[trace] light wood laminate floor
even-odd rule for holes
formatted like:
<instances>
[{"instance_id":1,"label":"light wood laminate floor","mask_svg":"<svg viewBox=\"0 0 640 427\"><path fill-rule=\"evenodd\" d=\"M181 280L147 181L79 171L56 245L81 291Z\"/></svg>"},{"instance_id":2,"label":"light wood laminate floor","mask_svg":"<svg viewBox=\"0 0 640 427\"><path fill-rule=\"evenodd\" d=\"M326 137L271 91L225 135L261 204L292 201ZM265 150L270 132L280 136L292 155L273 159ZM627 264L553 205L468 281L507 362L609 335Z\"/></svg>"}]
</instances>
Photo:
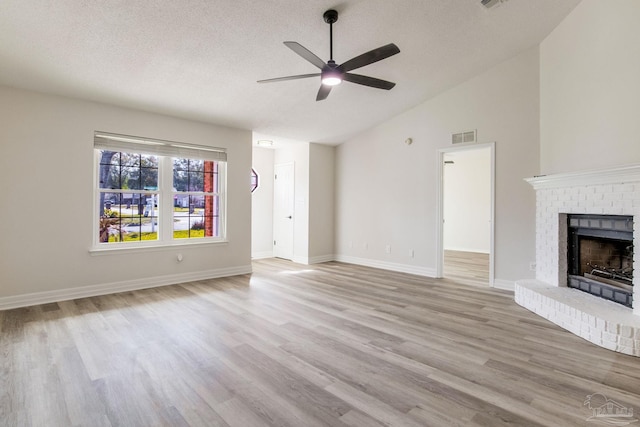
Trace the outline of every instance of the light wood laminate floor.
<instances>
[{"instance_id":1,"label":"light wood laminate floor","mask_svg":"<svg viewBox=\"0 0 640 427\"><path fill-rule=\"evenodd\" d=\"M445 250L444 255L443 274L446 279L450 279L460 284L489 287L489 254L483 253Z\"/></svg>"},{"instance_id":2,"label":"light wood laminate floor","mask_svg":"<svg viewBox=\"0 0 640 427\"><path fill-rule=\"evenodd\" d=\"M4 426L350 426L585 426L592 412L584 403L587 396L598 392L640 415L640 359L598 348L514 304L512 293L333 262L308 267L281 260L255 261L253 274L30 307L0 312L0 424Z\"/></svg>"}]
</instances>

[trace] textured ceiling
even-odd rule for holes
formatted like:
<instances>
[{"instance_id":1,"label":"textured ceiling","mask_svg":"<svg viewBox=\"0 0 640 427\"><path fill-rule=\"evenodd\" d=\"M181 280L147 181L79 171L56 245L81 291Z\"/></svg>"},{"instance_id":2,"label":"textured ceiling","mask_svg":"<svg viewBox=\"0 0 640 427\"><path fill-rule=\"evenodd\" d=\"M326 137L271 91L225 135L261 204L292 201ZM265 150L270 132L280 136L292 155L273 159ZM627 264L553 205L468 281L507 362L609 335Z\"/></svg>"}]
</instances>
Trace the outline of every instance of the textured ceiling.
<instances>
[{"instance_id":1,"label":"textured ceiling","mask_svg":"<svg viewBox=\"0 0 640 427\"><path fill-rule=\"evenodd\" d=\"M169 0L1 0L0 5L0 84L125 106L256 131L260 135L315 142L338 143L429 98L537 44L578 4L580 0L510 0L488 10L475 0ZM284 46L282 41L297 41L326 61L329 55L329 26L321 19L325 9L336 8L341 16L334 26L334 59L339 63L393 41L402 53L356 71L360 73L398 83L391 91L378 90L346 82L334 88L327 101L315 102L319 78L264 84L255 83L261 79L317 72L316 68Z\"/></svg>"}]
</instances>

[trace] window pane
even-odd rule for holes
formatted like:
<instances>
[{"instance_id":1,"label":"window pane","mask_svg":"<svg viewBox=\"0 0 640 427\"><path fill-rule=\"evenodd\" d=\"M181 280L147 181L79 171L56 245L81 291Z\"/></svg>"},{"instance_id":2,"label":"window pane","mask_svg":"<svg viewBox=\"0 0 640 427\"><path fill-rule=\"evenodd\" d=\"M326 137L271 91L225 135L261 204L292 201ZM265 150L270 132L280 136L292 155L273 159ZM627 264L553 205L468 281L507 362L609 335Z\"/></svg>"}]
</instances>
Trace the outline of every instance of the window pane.
<instances>
[{"instance_id":1,"label":"window pane","mask_svg":"<svg viewBox=\"0 0 640 427\"><path fill-rule=\"evenodd\" d=\"M205 199L204 217L205 225L205 237L220 237L221 233L219 221L219 211L220 203L219 196L206 196Z\"/></svg>"},{"instance_id":2,"label":"window pane","mask_svg":"<svg viewBox=\"0 0 640 427\"><path fill-rule=\"evenodd\" d=\"M203 160L195 159L189 159L189 171L193 171L202 172L204 169L204 162Z\"/></svg>"},{"instance_id":3,"label":"window pane","mask_svg":"<svg viewBox=\"0 0 640 427\"><path fill-rule=\"evenodd\" d=\"M140 155L140 166L143 168L150 168L157 169L158 167L158 157L153 155L147 155L144 154Z\"/></svg>"},{"instance_id":4,"label":"window pane","mask_svg":"<svg viewBox=\"0 0 640 427\"><path fill-rule=\"evenodd\" d=\"M187 196L179 200L182 202L186 202L174 208L173 229L173 235L175 239L182 238L189 238L190 216L189 197Z\"/></svg>"},{"instance_id":5,"label":"window pane","mask_svg":"<svg viewBox=\"0 0 640 427\"><path fill-rule=\"evenodd\" d=\"M139 161L140 157L140 154L134 153L129 153L124 152L120 153L120 165L122 166L133 167L139 167L140 163Z\"/></svg>"},{"instance_id":6,"label":"window pane","mask_svg":"<svg viewBox=\"0 0 640 427\"><path fill-rule=\"evenodd\" d=\"M121 167L121 189L133 189L156 190L158 187L158 168Z\"/></svg>"},{"instance_id":7,"label":"window pane","mask_svg":"<svg viewBox=\"0 0 640 427\"><path fill-rule=\"evenodd\" d=\"M173 222L174 238L179 239L209 237L220 237L221 233L219 218L219 197L211 195L183 195L177 194L174 198L174 220Z\"/></svg>"},{"instance_id":8,"label":"window pane","mask_svg":"<svg viewBox=\"0 0 640 427\"><path fill-rule=\"evenodd\" d=\"M121 188L121 184L120 177L121 177L120 168L118 165L111 165L113 166L105 165L101 165L100 176L100 187L107 189L117 189Z\"/></svg>"},{"instance_id":9,"label":"window pane","mask_svg":"<svg viewBox=\"0 0 640 427\"><path fill-rule=\"evenodd\" d=\"M173 174L173 185L174 191L188 191L188 171L178 170L174 169Z\"/></svg>"},{"instance_id":10,"label":"window pane","mask_svg":"<svg viewBox=\"0 0 640 427\"><path fill-rule=\"evenodd\" d=\"M158 188L158 158L154 155L138 155L139 159L138 163L139 171L137 175L138 179L138 189L154 190Z\"/></svg>"},{"instance_id":11,"label":"window pane","mask_svg":"<svg viewBox=\"0 0 640 427\"><path fill-rule=\"evenodd\" d=\"M99 150L100 155L99 162L100 165L119 164L120 162L119 158L120 154L119 152L104 150Z\"/></svg>"},{"instance_id":12,"label":"window pane","mask_svg":"<svg viewBox=\"0 0 640 427\"><path fill-rule=\"evenodd\" d=\"M173 158L173 186L175 191L187 192L187 191L210 192L218 192L217 173L217 162L194 159Z\"/></svg>"},{"instance_id":13,"label":"window pane","mask_svg":"<svg viewBox=\"0 0 640 427\"><path fill-rule=\"evenodd\" d=\"M218 167L218 163L211 161L206 161L204 166L204 192L212 192L219 193Z\"/></svg>"},{"instance_id":14,"label":"window pane","mask_svg":"<svg viewBox=\"0 0 640 427\"><path fill-rule=\"evenodd\" d=\"M154 190L158 188L158 161L156 156L144 155L132 153L123 153L104 150L100 150L99 163L99 176L100 188L107 189L147 189Z\"/></svg>"},{"instance_id":15,"label":"window pane","mask_svg":"<svg viewBox=\"0 0 640 427\"><path fill-rule=\"evenodd\" d=\"M197 191L201 192L204 191L204 174L201 172L192 172L190 171L188 175L189 183L188 187L188 191Z\"/></svg>"},{"instance_id":16,"label":"window pane","mask_svg":"<svg viewBox=\"0 0 640 427\"><path fill-rule=\"evenodd\" d=\"M103 243L126 242L158 239L158 210L157 206L158 194L152 194L107 192L99 194L99 202L101 214L99 221L99 241Z\"/></svg>"},{"instance_id":17,"label":"window pane","mask_svg":"<svg viewBox=\"0 0 640 427\"><path fill-rule=\"evenodd\" d=\"M205 223L203 217L191 217L190 220L189 238L200 238L204 237L204 233Z\"/></svg>"},{"instance_id":18,"label":"window pane","mask_svg":"<svg viewBox=\"0 0 640 427\"><path fill-rule=\"evenodd\" d=\"M120 153L112 151L100 150L98 162L99 164L99 182L100 188L120 188L120 184L119 177L120 173L119 171Z\"/></svg>"},{"instance_id":19,"label":"window pane","mask_svg":"<svg viewBox=\"0 0 640 427\"><path fill-rule=\"evenodd\" d=\"M141 189L139 184L140 180L139 176L140 170L138 167L130 167L126 166L120 168L121 180L121 189Z\"/></svg>"},{"instance_id":20,"label":"window pane","mask_svg":"<svg viewBox=\"0 0 640 427\"><path fill-rule=\"evenodd\" d=\"M174 172L177 171L188 171L188 159L178 158L173 158L173 166Z\"/></svg>"},{"instance_id":21,"label":"window pane","mask_svg":"<svg viewBox=\"0 0 640 427\"><path fill-rule=\"evenodd\" d=\"M189 179L188 181L189 175L188 173L189 169L189 159L177 158L173 158L173 186L175 191L188 191Z\"/></svg>"}]
</instances>

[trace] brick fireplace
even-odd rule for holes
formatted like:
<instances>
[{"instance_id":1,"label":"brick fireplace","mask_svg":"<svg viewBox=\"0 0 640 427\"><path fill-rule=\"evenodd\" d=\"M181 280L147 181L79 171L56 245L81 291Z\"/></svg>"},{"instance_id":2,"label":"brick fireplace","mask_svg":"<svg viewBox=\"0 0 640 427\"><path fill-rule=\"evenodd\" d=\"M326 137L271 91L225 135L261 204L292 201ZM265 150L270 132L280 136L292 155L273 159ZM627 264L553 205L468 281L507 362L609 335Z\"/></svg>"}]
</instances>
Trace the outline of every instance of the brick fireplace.
<instances>
[{"instance_id":1,"label":"brick fireplace","mask_svg":"<svg viewBox=\"0 0 640 427\"><path fill-rule=\"evenodd\" d=\"M536 191L536 279L516 281L515 298L517 303L597 345L626 354L640 356L640 293L637 286L633 286L638 279L632 276L633 265L640 266L640 255L628 248L635 242L640 242L640 225L633 226L634 221L640 221L640 164L610 169L543 176L526 179ZM571 235L580 224L587 224L591 221L620 232L607 243L599 236L607 230L581 231L592 237L582 239ZM577 244L585 251L598 251L581 260L576 260L573 246ZM605 301L599 292L612 297ZM621 244L615 240L630 240ZM623 298L626 291L628 298Z\"/></svg>"}]
</instances>

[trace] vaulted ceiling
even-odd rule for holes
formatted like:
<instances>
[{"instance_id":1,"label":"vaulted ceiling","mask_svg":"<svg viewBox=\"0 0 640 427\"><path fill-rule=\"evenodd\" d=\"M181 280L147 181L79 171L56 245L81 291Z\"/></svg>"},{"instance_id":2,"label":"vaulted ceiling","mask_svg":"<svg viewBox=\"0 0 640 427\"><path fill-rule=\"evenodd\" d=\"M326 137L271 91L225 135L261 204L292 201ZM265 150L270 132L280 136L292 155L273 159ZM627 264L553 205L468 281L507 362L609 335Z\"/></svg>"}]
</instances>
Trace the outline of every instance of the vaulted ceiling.
<instances>
[{"instance_id":1,"label":"vaulted ceiling","mask_svg":"<svg viewBox=\"0 0 640 427\"><path fill-rule=\"evenodd\" d=\"M260 134L312 142L338 143L416 105L539 43L578 4L579 0L506 0L487 10L479 0L157 0L1 0L0 5L0 84L118 105L252 130ZM283 45L283 41L297 41L325 61L329 58L329 27L322 19L323 11L333 8L341 14L334 26L334 58L338 63L393 41L402 53L358 70L358 73L392 81L398 85L389 92L345 82L334 88L327 100L315 102L320 78L261 84L257 80L296 74L315 73L317 69Z\"/></svg>"}]
</instances>

